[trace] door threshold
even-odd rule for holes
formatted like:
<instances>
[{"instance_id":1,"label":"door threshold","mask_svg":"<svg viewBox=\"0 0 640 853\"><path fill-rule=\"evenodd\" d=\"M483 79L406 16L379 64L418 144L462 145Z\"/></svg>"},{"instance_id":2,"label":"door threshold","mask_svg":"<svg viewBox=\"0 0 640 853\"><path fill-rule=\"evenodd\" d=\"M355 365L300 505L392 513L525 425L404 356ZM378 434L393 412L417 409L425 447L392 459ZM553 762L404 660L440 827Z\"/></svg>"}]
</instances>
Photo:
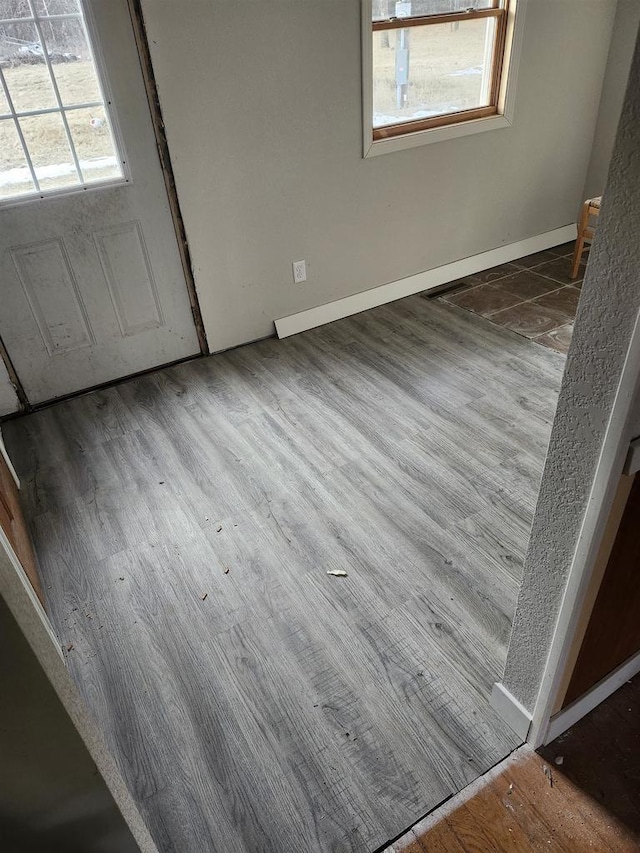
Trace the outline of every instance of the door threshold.
<instances>
[{"instance_id":1,"label":"door threshold","mask_svg":"<svg viewBox=\"0 0 640 853\"><path fill-rule=\"evenodd\" d=\"M407 848L416 843L418 837L451 814L497 778L508 768L534 754L533 749L526 743L517 748L502 759L459 791L446 798L393 839L376 849L373 853L400 853Z\"/></svg>"},{"instance_id":2,"label":"door threshold","mask_svg":"<svg viewBox=\"0 0 640 853\"><path fill-rule=\"evenodd\" d=\"M121 383L141 377L163 369L209 356L201 352L173 361L154 366L138 372L110 380L90 387L34 404L29 403L25 396L24 409L0 417L0 424L22 416L46 409L58 403L66 401L97 391L106 389Z\"/></svg>"}]
</instances>

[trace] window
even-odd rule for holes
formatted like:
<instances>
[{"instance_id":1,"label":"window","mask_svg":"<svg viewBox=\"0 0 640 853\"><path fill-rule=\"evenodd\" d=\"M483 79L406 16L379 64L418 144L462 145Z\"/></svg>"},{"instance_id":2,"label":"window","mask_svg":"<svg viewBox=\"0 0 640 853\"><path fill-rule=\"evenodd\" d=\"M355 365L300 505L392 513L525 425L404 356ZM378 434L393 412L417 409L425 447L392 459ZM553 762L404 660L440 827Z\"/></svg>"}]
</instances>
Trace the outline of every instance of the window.
<instances>
[{"instance_id":1,"label":"window","mask_svg":"<svg viewBox=\"0 0 640 853\"><path fill-rule=\"evenodd\" d=\"M501 102L501 84L505 59L509 14L509 0L369 0L367 7L369 45L365 44L365 82L369 77L370 85L365 85L365 114L371 143L501 115L504 111Z\"/></svg>"},{"instance_id":2,"label":"window","mask_svg":"<svg viewBox=\"0 0 640 853\"><path fill-rule=\"evenodd\" d=\"M105 99L98 76L80 0L0 0L0 202L8 202L89 187L100 183L124 180L123 163L116 146Z\"/></svg>"}]
</instances>

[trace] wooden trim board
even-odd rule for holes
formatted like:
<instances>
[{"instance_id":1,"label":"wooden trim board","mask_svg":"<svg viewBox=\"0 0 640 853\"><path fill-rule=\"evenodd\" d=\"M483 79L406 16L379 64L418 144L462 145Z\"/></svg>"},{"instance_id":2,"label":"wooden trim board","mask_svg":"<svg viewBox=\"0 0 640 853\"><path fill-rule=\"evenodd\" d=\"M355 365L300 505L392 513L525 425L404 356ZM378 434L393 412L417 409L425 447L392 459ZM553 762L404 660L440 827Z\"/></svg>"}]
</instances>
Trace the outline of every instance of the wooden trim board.
<instances>
[{"instance_id":1,"label":"wooden trim board","mask_svg":"<svg viewBox=\"0 0 640 853\"><path fill-rule=\"evenodd\" d=\"M4 363L10 382L14 389L18 404L18 411L29 411L29 405L28 398L19 378L9 354L1 337L0 340L0 360Z\"/></svg>"},{"instance_id":2,"label":"wooden trim board","mask_svg":"<svg viewBox=\"0 0 640 853\"><path fill-rule=\"evenodd\" d=\"M278 337L283 338L411 295L432 289L464 277L573 240L576 236L576 224L570 224L548 232L503 246L392 282L275 320L275 324Z\"/></svg>"},{"instance_id":3,"label":"wooden trim board","mask_svg":"<svg viewBox=\"0 0 640 853\"><path fill-rule=\"evenodd\" d=\"M548 744L593 710L600 704L634 676L640 672L640 652L638 652L590 690L570 705L551 718L543 743Z\"/></svg>"},{"instance_id":4,"label":"wooden trim board","mask_svg":"<svg viewBox=\"0 0 640 853\"><path fill-rule=\"evenodd\" d=\"M491 117L499 116L498 109L494 103L490 105L478 107L453 113L447 113L426 119L405 122L373 128L373 141L377 142L408 135L431 129L446 127L465 122L474 122Z\"/></svg>"},{"instance_id":5,"label":"wooden trim board","mask_svg":"<svg viewBox=\"0 0 640 853\"><path fill-rule=\"evenodd\" d=\"M506 9L495 6L481 9L470 9L464 12L435 14L384 19L372 21L372 32L442 24L481 19L490 17L499 18L506 14Z\"/></svg>"}]
</instances>

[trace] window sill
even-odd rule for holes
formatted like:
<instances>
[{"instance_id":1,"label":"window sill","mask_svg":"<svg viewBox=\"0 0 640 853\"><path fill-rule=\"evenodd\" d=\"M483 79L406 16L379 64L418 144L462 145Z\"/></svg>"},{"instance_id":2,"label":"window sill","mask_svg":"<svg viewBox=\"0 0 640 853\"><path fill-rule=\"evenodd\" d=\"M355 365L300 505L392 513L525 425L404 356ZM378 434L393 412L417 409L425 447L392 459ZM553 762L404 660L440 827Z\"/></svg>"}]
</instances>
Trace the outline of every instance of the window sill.
<instances>
[{"instance_id":1,"label":"window sill","mask_svg":"<svg viewBox=\"0 0 640 853\"><path fill-rule=\"evenodd\" d=\"M8 197L0 201L0 213L5 209L27 204L32 202L53 200L81 194L92 193L96 191L128 186L132 185L132 181L126 174L120 177L108 178L100 181L96 180L86 184L72 185L42 192L35 191L12 197Z\"/></svg>"},{"instance_id":2,"label":"window sill","mask_svg":"<svg viewBox=\"0 0 640 853\"><path fill-rule=\"evenodd\" d=\"M431 128L395 137L373 141L371 133L365 141L363 157L366 158L434 143L482 132L494 130L511 126L512 122L504 115L481 118L441 127Z\"/></svg>"}]
</instances>

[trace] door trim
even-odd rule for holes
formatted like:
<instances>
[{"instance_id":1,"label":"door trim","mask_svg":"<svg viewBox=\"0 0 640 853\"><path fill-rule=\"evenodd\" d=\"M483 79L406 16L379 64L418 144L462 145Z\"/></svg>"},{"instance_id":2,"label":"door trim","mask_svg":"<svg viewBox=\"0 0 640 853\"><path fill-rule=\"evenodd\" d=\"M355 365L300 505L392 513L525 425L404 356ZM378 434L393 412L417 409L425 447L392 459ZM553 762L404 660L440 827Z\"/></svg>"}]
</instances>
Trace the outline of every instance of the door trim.
<instances>
[{"instance_id":1,"label":"door trim","mask_svg":"<svg viewBox=\"0 0 640 853\"><path fill-rule=\"evenodd\" d=\"M544 743L563 680L568 657L571 652L605 528L608 520L628 451L627 437L630 426L634 403L640 393L640 315L638 315L629 343L627 354L610 414L591 488L589 499L576 545L560 608L557 616L555 629L533 712L533 719L528 739L535 750Z\"/></svg>"},{"instance_id":2,"label":"door trim","mask_svg":"<svg viewBox=\"0 0 640 853\"><path fill-rule=\"evenodd\" d=\"M4 364L8 374L9 379L15 390L19 405L19 410L13 414L19 414L30 411L31 407L24 388L15 369L14 365L1 337L0 338L0 359Z\"/></svg>"},{"instance_id":3,"label":"door trim","mask_svg":"<svg viewBox=\"0 0 640 853\"><path fill-rule=\"evenodd\" d=\"M564 732L589 713L628 681L640 672L640 651L622 664L583 695L558 713L551 717L543 742L545 746Z\"/></svg>"},{"instance_id":4,"label":"door trim","mask_svg":"<svg viewBox=\"0 0 640 853\"><path fill-rule=\"evenodd\" d=\"M5 422L23 415L43 410L62 402L90 393L107 389L140 377L171 367L202 358L203 353L197 353L183 358L150 367L143 370L75 391L33 404L27 400L23 408L7 414L0 417L0 426Z\"/></svg>"},{"instance_id":5,"label":"door trim","mask_svg":"<svg viewBox=\"0 0 640 853\"><path fill-rule=\"evenodd\" d=\"M182 267L201 354L206 355L210 353L209 347L197 295L189 247L176 188L174 173L172 166L159 97L152 65L142 8L140 0L127 0L135 40L161 166Z\"/></svg>"}]
</instances>

